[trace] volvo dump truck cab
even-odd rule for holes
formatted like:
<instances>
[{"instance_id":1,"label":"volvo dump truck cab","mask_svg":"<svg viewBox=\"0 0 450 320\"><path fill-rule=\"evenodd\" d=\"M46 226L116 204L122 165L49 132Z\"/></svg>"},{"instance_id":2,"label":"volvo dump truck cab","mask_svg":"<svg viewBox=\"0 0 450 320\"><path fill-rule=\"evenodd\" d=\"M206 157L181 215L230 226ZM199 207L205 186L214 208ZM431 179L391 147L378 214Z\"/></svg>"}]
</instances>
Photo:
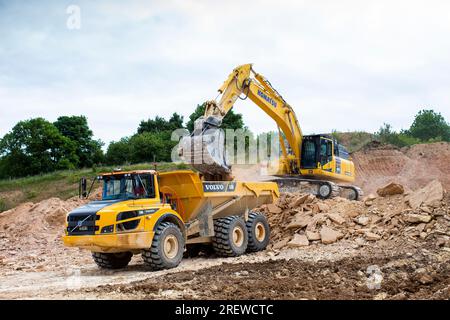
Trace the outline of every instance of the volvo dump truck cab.
<instances>
[{"instance_id":1,"label":"volvo dump truck cab","mask_svg":"<svg viewBox=\"0 0 450 320\"><path fill-rule=\"evenodd\" d=\"M94 260L100 268L115 269L126 267L134 254L141 254L145 264L154 270L173 268L179 265L186 249L199 244L211 246L219 256L238 256L248 252L264 250L269 243L270 229L265 215L250 211L255 207L265 204L271 203L279 197L278 187L274 182L256 183L232 181L220 182L202 181L197 173L188 170L163 173L151 170L140 171L118 171L100 175L95 179L103 183L102 200L93 201L68 213L65 233L63 240L66 246L83 248L91 251ZM80 195L88 196L85 178L81 181Z\"/></svg>"}]
</instances>

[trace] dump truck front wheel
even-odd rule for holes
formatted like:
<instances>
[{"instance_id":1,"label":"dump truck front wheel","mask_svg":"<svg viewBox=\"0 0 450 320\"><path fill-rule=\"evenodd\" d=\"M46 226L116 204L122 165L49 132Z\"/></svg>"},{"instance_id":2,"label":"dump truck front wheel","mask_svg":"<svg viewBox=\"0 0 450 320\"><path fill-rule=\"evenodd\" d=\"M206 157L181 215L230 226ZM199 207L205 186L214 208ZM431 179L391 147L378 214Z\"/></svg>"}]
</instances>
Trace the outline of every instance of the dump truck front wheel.
<instances>
[{"instance_id":1,"label":"dump truck front wheel","mask_svg":"<svg viewBox=\"0 0 450 320\"><path fill-rule=\"evenodd\" d=\"M270 228L267 219L263 214L259 213L250 213L246 224L248 235L248 252L256 252L265 250L269 243L270 239Z\"/></svg>"},{"instance_id":2,"label":"dump truck front wheel","mask_svg":"<svg viewBox=\"0 0 450 320\"><path fill-rule=\"evenodd\" d=\"M93 252L92 255L95 262L100 268L107 269L118 269L125 268L130 262L133 255L131 252L113 253L105 253Z\"/></svg>"},{"instance_id":3,"label":"dump truck front wheel","mask_svg":"<svg viewBox=\"0 0 450 320\"><path fill-rule=\"evenodd\" d=\"M229 217L223 218L215 220L214 227L215 234L213 238L213 248L218 255L228 257L234 257L242 255L246 252L248 244L248 236L246 226L244 220L238 216L231 216Z\"/></svg>"},{"instance_id":4,"label":"dump truck front wheel","mask_svg":"<svg viewBox=\"0 0 450 320\"><path fill-rule=\"evenodd\" d=\"M153 270L159 270L175 268L179 265L182 259L185 245L183 235L180 229L175 224L168 222L162 222L156 229L151 248L143 251L142 256L145 263L147 265Z\"/></svg>"}]
</instances>

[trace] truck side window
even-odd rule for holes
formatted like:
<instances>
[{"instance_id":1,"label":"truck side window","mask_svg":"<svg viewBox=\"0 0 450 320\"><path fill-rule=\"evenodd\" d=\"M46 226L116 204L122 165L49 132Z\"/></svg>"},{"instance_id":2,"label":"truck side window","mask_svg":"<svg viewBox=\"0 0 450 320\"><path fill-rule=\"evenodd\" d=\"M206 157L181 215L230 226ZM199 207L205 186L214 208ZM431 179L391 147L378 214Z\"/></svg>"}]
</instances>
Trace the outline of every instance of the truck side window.
<instances>
[{"instance_id":1,"label":"truck side window","mask_svg":"<svg viewBox=\"0 0 450 320\"><path fill-rule=\"evenodd\" d=\"M148 198L154 198L155 196L154 180L154 176L150 175L141 175L140 177L143 184L143 186L147 192L147 193L145 196Z\"/></svg>"}]
</instances>

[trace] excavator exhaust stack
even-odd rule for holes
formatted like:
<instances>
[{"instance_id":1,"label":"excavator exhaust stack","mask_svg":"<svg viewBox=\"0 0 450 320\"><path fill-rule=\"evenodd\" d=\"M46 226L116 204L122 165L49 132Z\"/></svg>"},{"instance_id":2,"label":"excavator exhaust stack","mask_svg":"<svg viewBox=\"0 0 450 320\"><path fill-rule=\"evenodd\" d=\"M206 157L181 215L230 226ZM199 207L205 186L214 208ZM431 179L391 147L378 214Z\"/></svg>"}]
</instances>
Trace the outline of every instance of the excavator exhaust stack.
<instances>
[{"instance_id":1,"label":"excavator exhaust stack","mask_svg":"<svg viewBox=\"0 0 450 320\"><path fill-rule=\"evenodd\" d=\"M223 130L219 128L222 122L219 118L212 116L206 117L202 117L196 120L194 130L191 136L183 137L180 142L178 152L182 160L204 175L207 180L231 180L231 166L227 161L227 154L225 148L225 134Z\"/></svg>"}]
</instances>

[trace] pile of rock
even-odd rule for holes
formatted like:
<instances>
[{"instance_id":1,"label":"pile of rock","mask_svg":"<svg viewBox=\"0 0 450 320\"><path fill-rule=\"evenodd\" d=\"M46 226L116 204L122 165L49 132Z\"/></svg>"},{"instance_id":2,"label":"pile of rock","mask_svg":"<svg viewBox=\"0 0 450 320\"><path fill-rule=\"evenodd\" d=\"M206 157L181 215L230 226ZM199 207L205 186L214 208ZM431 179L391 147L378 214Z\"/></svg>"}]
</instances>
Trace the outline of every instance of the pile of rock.
<instances>
[{"instance_id":1,"label":"pile of rock","mask_svg":"<svg viewBox=\"0 0 450 320\"><path fill-rule=\"evenodd\" d=\"M51 198L37 203L25 203L11 210L0 213L0 276L12 270L33 271L55 270L57 268L64 268L69 262L80 263L83 261L90 261L90 259L86 260L89 256L80 251L64 247L61 238L64 233L64 226L67 213L77 207L87 202L76 197L65 201L57 198Z\"/></svg>"},{"instance_id":2,"label":"pile of rock","mask_svg":"<svg viewBox=\"0 0 450 320\"><path fill-rule=\"evenodd\" d=\"M405 237L409 240L415 241L419 239L434 240L437 246L450 247L450 221L448 199L444 199L445 193L439 181L433 181L425 187L414 192L405 192L403 186L395 183L391 183L377 190L378 195L371 194L362 201L352 201L341 198L321 200L310 194L288 193L282 195L277 203L263 206L257 210L265 213L269 220L272 230L272 240L271 249L278 250L287 247L302 247L315 243L330 244L343 239L350 239L355 241L357 245L364 245L373 241L388 240L398 237Z\"/></svg>"}]
</instances>

